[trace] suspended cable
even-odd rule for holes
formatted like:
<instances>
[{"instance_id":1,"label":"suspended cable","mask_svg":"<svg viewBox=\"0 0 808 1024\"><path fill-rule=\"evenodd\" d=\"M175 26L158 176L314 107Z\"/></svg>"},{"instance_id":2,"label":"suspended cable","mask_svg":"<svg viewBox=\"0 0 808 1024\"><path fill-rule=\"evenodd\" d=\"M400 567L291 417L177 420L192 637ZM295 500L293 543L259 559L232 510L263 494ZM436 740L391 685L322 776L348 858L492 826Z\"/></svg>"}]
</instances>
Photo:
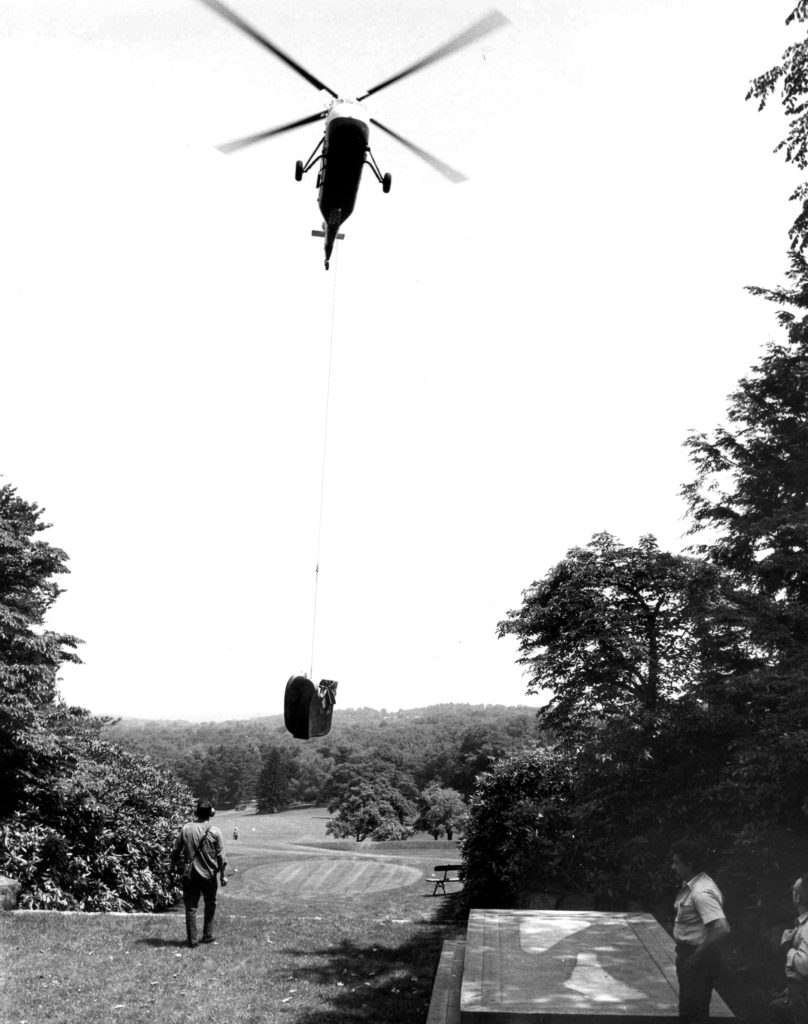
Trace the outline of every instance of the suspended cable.
<instances>
[{"instance_id":1,"label":"suspended cable","mask_svg":"<svg viewBox=\"0 0 808 1024\"><path fill-rule=\"evenodd\" d=\"M337 244L333 262L333 275L332 304L329 347L322 452L320 494L317 535L314 592L313 603L310 672L309 679L315 679L313 672L316 633L317 595L319 579L319 569L325 486L328 428L332 366L335 326L336 290L339 246Z\"/></svg>"}]
</instances>

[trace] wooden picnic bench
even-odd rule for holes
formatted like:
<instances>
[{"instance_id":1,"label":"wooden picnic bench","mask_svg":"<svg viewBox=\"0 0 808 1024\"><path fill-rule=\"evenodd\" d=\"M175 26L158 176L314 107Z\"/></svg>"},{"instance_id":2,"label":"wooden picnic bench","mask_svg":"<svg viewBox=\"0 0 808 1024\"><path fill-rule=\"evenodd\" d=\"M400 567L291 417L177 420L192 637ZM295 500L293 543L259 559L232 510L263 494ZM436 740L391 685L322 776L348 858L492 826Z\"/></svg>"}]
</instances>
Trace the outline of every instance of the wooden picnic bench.
<instances>
[{"instance_id":1,"label":"wooden picnic bench","mask_svg":"<svg viewBox=\"0 0 808 1024\"><path fill-rule=\"evenodd\" d=\"M464 864L447 864L434 866L435 875L428 877L428 881L434 883L434 888L431 895L435 897L440 889L442 895L446 895L446 882L456 882L463 883L462 873L464 868Z\"/></svg>"}]
</instances>

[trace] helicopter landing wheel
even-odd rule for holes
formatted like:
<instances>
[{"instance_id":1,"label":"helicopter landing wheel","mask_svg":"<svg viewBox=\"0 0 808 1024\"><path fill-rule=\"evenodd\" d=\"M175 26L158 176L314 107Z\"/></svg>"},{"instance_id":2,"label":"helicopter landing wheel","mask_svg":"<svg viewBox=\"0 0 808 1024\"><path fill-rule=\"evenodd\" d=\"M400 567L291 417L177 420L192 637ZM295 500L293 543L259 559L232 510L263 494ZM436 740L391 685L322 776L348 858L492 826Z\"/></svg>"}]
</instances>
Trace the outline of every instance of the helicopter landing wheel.
<instances>
[{"instance_id":1,"label":"helicopter landing wheel","mask_svg":"<svg viewBox=\"0 0 808 1024\"><path fill-rule=\"evenodd\" d=\"M392 180L391 174L388 171L383 177L382 183L383 193L387 194L390 191Z\"/></svg>"},{"instance_id":2,"label":"helicopter landing wheel","mask_svg":"<svg viewBox=\"0 0 808 1024\"><path fill-rule=\"evenodd\" d=\"M299 182L302 180L303 174L303 163L301 160L297 160L295 167L295 180Z\"/></svg>"}]
</instances>

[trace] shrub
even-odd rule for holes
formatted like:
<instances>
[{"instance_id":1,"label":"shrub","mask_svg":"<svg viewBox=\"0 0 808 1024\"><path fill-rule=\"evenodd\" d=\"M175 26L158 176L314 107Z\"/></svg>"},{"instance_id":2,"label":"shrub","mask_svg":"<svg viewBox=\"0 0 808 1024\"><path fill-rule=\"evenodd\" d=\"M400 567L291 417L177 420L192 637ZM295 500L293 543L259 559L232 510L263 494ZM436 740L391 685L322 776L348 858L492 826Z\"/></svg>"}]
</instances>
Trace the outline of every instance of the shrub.
<instances>
[{"instance_id":1,"label":"shrub","mask_svg":"<svg viewBox=\"0 0 808 1024\"><path fill-rule=\"evenodd\" d=\"M28 781L25 803L0 828L0 871L22 882L20 905L27 908L117 911L154 911L174 905L180 894L177 880L169 868L170 850L179 827L189 815L193 800L186 788L150 762L86 735L59 738L59 756L52 759L52 775Z\"/></svg>"},{"instance_id":2,"label":"shrub","mask_svg":"<svg viewBox=\"0 0 808 1024\"><path fill-rule=\"evenodd\" d=\"M578 888L579 849L569 814L568 801L573 788L569 762L558 751L536 746L516 753L496 763L478 778L462 845L467 893L479 903L495 901L501 905L514 905L530 891L570 891Z\"/></svg>"}]
</instances>

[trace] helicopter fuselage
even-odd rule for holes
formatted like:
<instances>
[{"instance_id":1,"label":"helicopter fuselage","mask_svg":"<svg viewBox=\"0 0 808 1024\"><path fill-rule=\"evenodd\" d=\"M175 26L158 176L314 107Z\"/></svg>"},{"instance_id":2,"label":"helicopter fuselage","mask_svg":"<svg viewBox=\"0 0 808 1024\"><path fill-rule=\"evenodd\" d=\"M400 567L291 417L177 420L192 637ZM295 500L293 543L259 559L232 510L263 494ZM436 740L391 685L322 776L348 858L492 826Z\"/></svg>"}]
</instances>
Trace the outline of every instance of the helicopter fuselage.
<instances>
[{"instance_id":1,"label":"helicopter fuselage","mask_svg":"<svg viewBox=\"0 0 808 1024\"><path fill-rule=\"evenodd\" d=\"M369 120L357 102L341 100L333 104L327 116L318 181L319 186L318 203L326 228L337 229L353 212L368 148L369 134Z\"/></svg>"}]
</instances>

